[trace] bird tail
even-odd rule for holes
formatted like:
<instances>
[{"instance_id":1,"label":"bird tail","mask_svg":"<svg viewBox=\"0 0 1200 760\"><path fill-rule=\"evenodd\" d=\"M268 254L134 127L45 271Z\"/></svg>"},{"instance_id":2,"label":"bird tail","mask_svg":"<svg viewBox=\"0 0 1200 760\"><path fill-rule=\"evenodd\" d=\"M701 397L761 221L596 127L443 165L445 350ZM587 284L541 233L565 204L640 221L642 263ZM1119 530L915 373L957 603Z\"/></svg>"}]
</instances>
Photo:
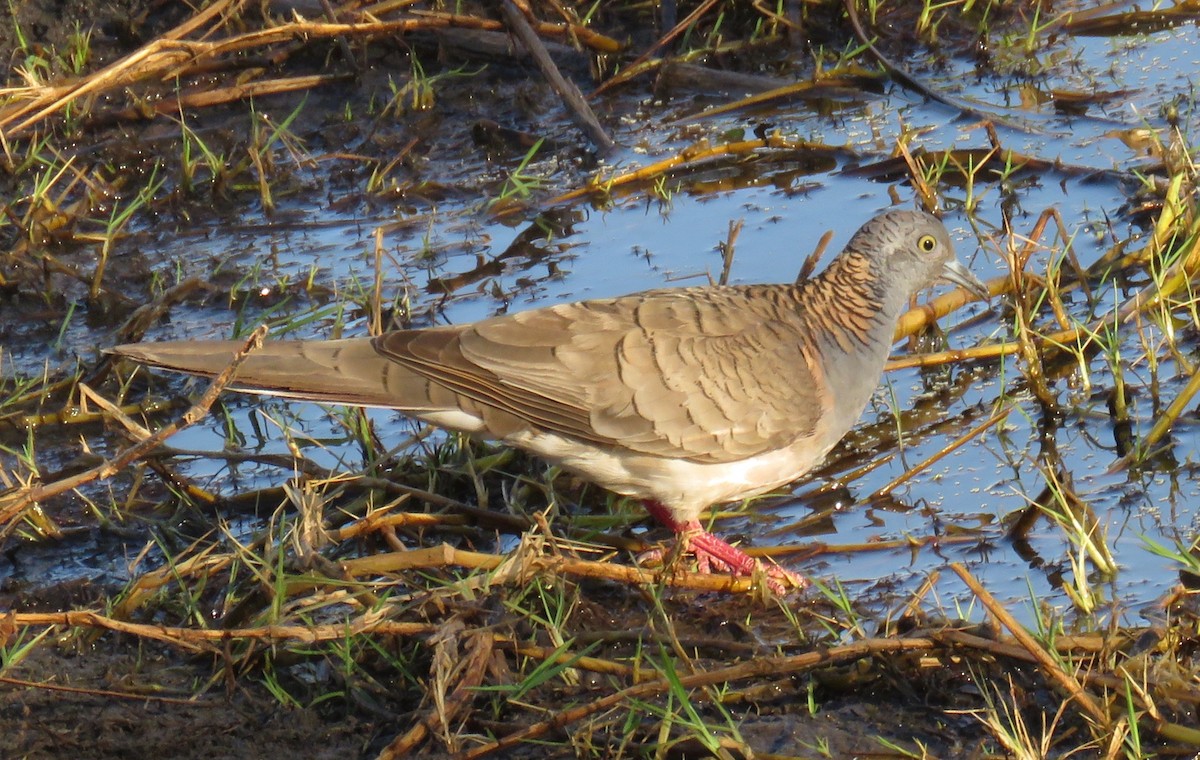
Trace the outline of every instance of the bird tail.
<instances>
[{"instance_id":1,"label":"bird tail","mask_svg":"<svg viewBox=\"0 0 1200 760\"><path fill-rule=\"evenodd\" d=\"M428 408L428 389L424 380L377 353L370 339L357 338L329 341L271 341L247 355L230 384L229 390L318 402L409 409ZM243 344L239 341L181 341L175 342L126 344L107 349L109 353L155 367L206 377L215 377L227 367Z\"/></svg>"}]
</instances>

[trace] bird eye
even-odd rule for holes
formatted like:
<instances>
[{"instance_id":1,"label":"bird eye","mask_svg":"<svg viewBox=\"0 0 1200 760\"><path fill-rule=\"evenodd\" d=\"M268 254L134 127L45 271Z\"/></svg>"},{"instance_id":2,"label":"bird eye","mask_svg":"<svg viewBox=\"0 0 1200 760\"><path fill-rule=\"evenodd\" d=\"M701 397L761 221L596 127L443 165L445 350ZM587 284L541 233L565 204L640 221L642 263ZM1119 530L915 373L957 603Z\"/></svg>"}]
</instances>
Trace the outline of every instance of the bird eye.
<instances>
[{"instance_id":1,"label":"bird eye","mask_svg":"<svg viewBox=\"0 0 1200 760\"><path fill-rule=\"evenodd\" d=\"M928 253L933 251L936 246L936 239L931 235L922 235L918 241L918 246L922 252Z\"/></svg>"}]
</instances>

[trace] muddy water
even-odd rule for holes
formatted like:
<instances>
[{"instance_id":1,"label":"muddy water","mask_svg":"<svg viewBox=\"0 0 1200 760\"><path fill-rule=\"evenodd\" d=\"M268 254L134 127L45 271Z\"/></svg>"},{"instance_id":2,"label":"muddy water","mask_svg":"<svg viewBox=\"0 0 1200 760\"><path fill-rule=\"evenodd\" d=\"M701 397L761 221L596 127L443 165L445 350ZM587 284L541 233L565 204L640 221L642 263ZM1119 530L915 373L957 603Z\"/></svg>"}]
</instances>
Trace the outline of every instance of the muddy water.
<instances>
[{"instance_id":1,"label":"muddy water","mask_svg":"<svg viewBox=\"0 0 1200 760\"><path fill-rule=\"evenodd\" d=\"M361 305L372 286L376 229L383 228L384 300L407 303L407 321L415 325L463 321L553 303L705 281L723 269L719 246L734 219L744 222L731 270L731 282L790 281L827 229L835 251L870 216L895 204L913 205L909 184L852 171L888 157L900 133L925 150L987 147L989 139L977 120L897 86L818 103L792 102L752 112L695 119L697 92L656 95L639 86L599 98L595 104L621 147L597 163L545 88L516 79L511 68L492 67L470 77L437 79L431 109L387 119L338 118L386 89L383 75L368 75L349 92L322 91L309 96L294 127L312 159L296 163L293 183L269 213L250 191L211 214L137 223L115 254L169 280L193 274L239 294L178 308L146 338L221 338L266 318L290 317L302 323L283 337L365 333L364 313L335 305L347 293ZM799 483L794 497L763 500L747 518L721 526L755 544L862 544L881 539L960 537L938 549L834 553L795 566L808 574L838 579L857 595L884 583L900 594L950 559L969 562L989 589L1006 599L1036 595L1070 607L1058 585L1068 569L1069 548L1056 528L1042 521L1019 552L1004 538L1003 519L1023 509L1045 486L1035 463L1046 442L1041 411L1024 390L1015 360L933 371L901 370L890 373L858 430L815 480ZM1190 75L1200 64L1192 27L1127 38L1058 35L1029 54L1008 50L1011 77L976 80L968 57L950 57L918 70L929 87L1009 120L996 128L1003 146L1070 168L1017 173L1003 181L983 178L972 187L943 186L946 220L964 257L982 278L1003 275L1001 208L1013 213L1017 234L1028 233L1039 213L1053 206L1065 220L1075 255L1086 268L1119 239L1140 237L1146 218L1128 214L1137 172L1152 161L1120 140L1133 128L1164 126L1163 107L1175 103L1185 143L1194 124ZM1176 583L1176 567L1146 551L1141 537L1189 543L1199 523L1197 489L1189 473L1197 436L1186 417L1172 438L1177 468L1106 474L1116 455L1105 403L1113 377L1102 355L1070 369L1055 387L1064 413L1051 435L1079 494L1098 512L1120 567L1109 593L1131 619ZM469 127L483 117L531 128L557 145L536 154L523 172L537 181L535 200L573 189L590 177L628 170L764 121L787 135L846 149L812 165L768 165L752 172L721 169L670 179L657 195L643 191L561 209L551 234L538 233L532 210L500 221L487 208L521 158L521 150L490 152L473 143ZM32 373L44 363L90 362L109 334L76 316L53 351L40 340L7 344L5 372ZM1133 330L1120 350L1128 366L1138 430L1147 430L1157 407L1177 395L1186 379L1168 355L1151 378ZM329 414L316 406L268 402L265 408L326 445L310 453L322 466L351 468L360 458ZM392 191L361 197L346 178L358 140L402 146L415 137L417 148L385 178ZM1007 339L1012 320L1003 301L973 305L943 321L953 347ZM866 501L874 491L952 441L999 404L1014 407L1004 424L955 452L884 500ZM221 493L280 482L290 473L246 464L232 472L213 460L198 459L181 470ZM110 550L83 545L76 562L39 561L39 548L29 549L22 576L53 567L54 577L123 576ZM287 453L283 435L259 421L259 402L231 399L232 423L258 452ZM214 417L171 440L180 449L219 450L229 438L225 421ZM1049 103L1022 105L1051 90L1111 94L1064 114ZM386 411L371 413L386 444L404 441L413 428ZM899 454L865 477L842 483L844 473L880 454L877 445ZM41 447L47 463L65 462L79 452L72 441L48 439ZM845 497L835 510L806 495L819 486L845 485ZM1047 239L1028 267L1039 272L1061 256L1061 241ZM258 108L277 123L287 117L298 101L267 99ZM1129 294L1109 285L1095 293L1100 314ZM1093 317L1081 298L1067 303L1079 322ZM932 408L916 418L900 411ZM246 128L236 115L226 129ZM1157 403L1147 386L1157 380Z\"/></svg>"}]
</instances>

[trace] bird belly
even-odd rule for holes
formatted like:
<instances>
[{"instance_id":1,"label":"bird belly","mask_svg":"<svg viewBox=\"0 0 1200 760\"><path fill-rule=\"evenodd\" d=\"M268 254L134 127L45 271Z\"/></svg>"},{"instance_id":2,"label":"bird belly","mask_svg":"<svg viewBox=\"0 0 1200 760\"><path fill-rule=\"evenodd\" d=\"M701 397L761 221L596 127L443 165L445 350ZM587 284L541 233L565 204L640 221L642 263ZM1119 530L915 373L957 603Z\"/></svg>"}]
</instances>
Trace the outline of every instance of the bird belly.
<instances>
[{"instance_id":1,"label":"bird belly","mask_svg":"<svg viewBox=\"0 0 1200 760\"><path fill-rule=\"evenodd\" d=\"M798 478L822 460L832 445L817 447L810 438L804 444L771 451L741 460L724 463L703 463L680 459L663 458L614 447L605 448L579 442L565 436L529 431L505 439L508 443L533 451L543 458L619 494L656 501L669 508L676 519L683 521L695 519L707 507L764 493Z\"/></svg>"}]
</instances>

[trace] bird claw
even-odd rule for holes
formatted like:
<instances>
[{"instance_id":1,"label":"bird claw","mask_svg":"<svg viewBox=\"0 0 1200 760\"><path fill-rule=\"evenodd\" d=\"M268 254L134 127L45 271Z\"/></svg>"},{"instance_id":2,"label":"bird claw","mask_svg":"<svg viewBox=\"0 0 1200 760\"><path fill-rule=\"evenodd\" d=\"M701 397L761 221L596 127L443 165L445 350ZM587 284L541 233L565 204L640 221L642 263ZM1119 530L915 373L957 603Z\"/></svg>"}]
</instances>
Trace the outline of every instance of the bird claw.
<instances>
[{"instance_id":1,"label":"bird claw","mask_svg":"<svg viewBox=\"0 0 1200 760\"><path fill-rule=\"evenodd\" d=\"M800 574L777 565L761 562L702 528L698 522L693 521L678 532L678 539L681 543L680 550L692 554L696 561L696 573L709 574L716 572L728 573L734 576L751 576L757 571L761 571L769 588L777 594L784 594L791 589L804 589L810 585L808 580ZM665 562L669 554L661 548L638 554L639 562Z\"/></svg>"},{"instance_id":2,"label":"bird claw","mask_svg":"<svg viewBox=\"0 0 1200 760\"><path fill-rule=\"evenodd\" d=\"M735 568L727 562L713 555L707 551L692 549L692 553L697 563L697 572L701 574L709 574L715 572L723 572L730 573L736 576L738 574Z\"/></svg>"}]
</instances>

